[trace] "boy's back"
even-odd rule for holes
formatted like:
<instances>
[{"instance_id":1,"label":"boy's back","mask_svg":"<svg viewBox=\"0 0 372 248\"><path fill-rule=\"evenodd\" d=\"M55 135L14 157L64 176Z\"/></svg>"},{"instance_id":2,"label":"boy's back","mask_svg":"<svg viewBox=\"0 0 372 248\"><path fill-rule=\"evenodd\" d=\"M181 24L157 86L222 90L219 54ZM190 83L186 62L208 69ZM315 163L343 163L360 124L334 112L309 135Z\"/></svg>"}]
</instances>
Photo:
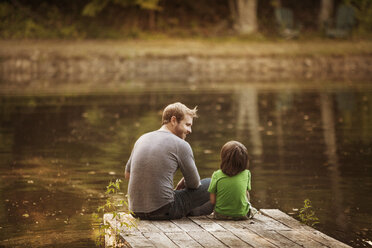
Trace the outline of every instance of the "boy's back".
<instances>
[{"instance_id":1,"label":"boy's back","mask_svg":"<svg viewBox=\"0 0 372 248\"><path fill-rule=\"evenodd\" d=\"M221 171L223 170L219 170L214 172L212 176L212 180L208 192L216 194L216 200L215 211L220 214L233 217L237 217L246 216L249 211L250 205L247 198L246 192L251 190L251 174L249 170L245 170L234 176L228 176Z\"/></svg>"}]
</instances>

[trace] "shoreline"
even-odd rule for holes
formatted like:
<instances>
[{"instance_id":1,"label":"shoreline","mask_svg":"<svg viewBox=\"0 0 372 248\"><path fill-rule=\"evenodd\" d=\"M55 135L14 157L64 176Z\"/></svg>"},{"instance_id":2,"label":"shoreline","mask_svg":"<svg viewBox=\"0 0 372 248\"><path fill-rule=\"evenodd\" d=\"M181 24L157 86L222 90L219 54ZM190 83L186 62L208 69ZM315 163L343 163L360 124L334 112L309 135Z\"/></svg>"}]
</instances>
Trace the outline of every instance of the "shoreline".
<instances>
[{"instance_id":1,"label":"shoreline","mask_svg":"<svg viewBox=\"0 0 372 248\"><path fill-rule=\"evenodd\" d=\"M251 82L266 82L290 80L334 80L345 81L371 80L372 70L372 42L364 41L357 43L350 41L336 41L302 42L298 41L278 42L265 42L261 43L237 41L229 42L218 42L194 40L170 40L138 41L130 40L128 41L0 41L0 78L3 83L27 83L35 80L67 82L84 81L93 81L98 83L114 81L167 82L224 82L228 81Z\"/></svg>"}]
</instances>

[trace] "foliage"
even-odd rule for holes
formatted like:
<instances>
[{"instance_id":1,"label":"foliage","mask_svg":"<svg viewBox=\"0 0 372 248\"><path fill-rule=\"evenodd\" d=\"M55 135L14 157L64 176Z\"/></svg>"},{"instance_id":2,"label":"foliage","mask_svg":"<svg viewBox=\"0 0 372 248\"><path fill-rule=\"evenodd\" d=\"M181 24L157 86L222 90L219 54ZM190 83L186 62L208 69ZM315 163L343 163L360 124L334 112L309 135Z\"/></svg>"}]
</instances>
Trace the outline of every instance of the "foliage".
<instances>
[{"instance_id":1,"label":"foliage","mask_svg":"<svg viewBox=\"0 0 372 248\"><path fill-rule=\"evenodd\" d=\"M352 6L354 9L356 13L356 17L358 21L359 25L358 26L358 33L363 34L367 34L371 32L372 30L372 1L370 0L344 0L345 3Z\"/></svg>"},{"instance_id":2,"label":"foliage","mask_svg":"<svg viewBox=\"0 0 372 248\"><path fill-rule=\"evenodd\" d=\"M84 8L82 14L85 16L89 16L93 17L95 16L105 8L109 3L113 3L119 5L123 7L132 6L138 6L142 9L153 10L160 10L159 4L159 0L93 0L87 4Z\"/></svg>"},{"instance_id":3,"label":"foliage","mask_svg":"<svg viewBox=\"0 0 372 248\"><path fill-rule=\"evenodd\" d=\"M107 197L105 203L97 208L98 213L94 213L93 217L96 223L100 223L99 234L96 240L97 245L103 245L105 236L108 235L109 237L114 236L116 237L117 233L124 227L129 229L136 226L136 222L129 221L123 218L121 213L132 214L129 210L125 211L122 209L124 206L128 207L126 200L124 200L120 194L120 185L122 182L122 180L117 178L115 182L110 181L109 185L105 187L107 188L105 193ZM105 214L112 214L112 219L116 224L114 228L109 224L104 222L103 218Z\"/></svg>"},{"instance_id":4,"label":"foliage","mask_svg":"<svg viewBox=\"0 0 372 248\"><path fill-rule=\"evenodd\" d=\"M211 37L215 38L236 35L232 31L232 21L229 6L229 1L221 0L180 1L170 0L95 0L73 1L64 0L56 1L32 1L9 0L0 2L0 39L90 39L100 38L109 39L142 38L146 37L155 38L159 35L182 37ZM317 29L317 18L313 18L317 13L318 1L287 1L286 6L292 9L296 15L296 20L302 23L307 33ZM359 24L357 33L363 38L369 38L372 30L372 0L341 0L355 8ZM259 23L259 33L269 37L274 35L275 20L273 12L275 6L279 1L258 1L257 15Z\"/></svg>"},{"instance_id":5,"label":"foliage","mask_svg":"<svg viewBox=\"0 0 372 248\"><path fill-rule=\"evenodd\" d=\"M64 38L68 37L75 38L79 36L77 28L75 24L69 24L64 21L65 15L55 6L44 5L40 6L41 12L45 12L41 15L35 12L28 6L20 5L19 3L15 6L6 2L0 3L0 38Z\"/></svg>"},{"instance_id":6,"label":"foliage","mask_svg":"<svg viewBox=\"0 0 372 248\"><path fill-rule=\"evenodd\" d=\"M312 207L311 202L309 199L305 199L304 202L304 207L302 207L299 211L298 217L299 217L301 222L305 224L310 226L314 226L319 223L319 219L315 216L315 212Z\"/></svg>"}]
</instances>

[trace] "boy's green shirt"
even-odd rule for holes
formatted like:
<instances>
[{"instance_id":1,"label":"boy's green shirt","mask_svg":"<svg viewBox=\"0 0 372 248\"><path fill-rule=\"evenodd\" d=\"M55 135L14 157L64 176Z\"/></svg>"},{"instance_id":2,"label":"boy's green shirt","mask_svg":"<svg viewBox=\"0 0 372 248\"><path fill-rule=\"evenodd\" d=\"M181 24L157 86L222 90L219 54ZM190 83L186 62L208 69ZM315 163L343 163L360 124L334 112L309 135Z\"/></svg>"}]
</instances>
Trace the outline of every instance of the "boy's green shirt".
<instances>
[{"instance_id":1,"label":"boy's green shirt","mask_svg":"<svg viewBox=\"0 0 372 248\"><path fill-rule=\"evenodd\" d=\"M225 174L220 170L218 170L213 173L210 185L208 189L209 192L216 194L216 198L215 211L220 214L228 216L236 217L243 216L247 215L250 205L247 198L246 191L251 189L251 174L249 170L245 170L240 173L236 175L231 177Z\"/></svg>"}]
</instances>

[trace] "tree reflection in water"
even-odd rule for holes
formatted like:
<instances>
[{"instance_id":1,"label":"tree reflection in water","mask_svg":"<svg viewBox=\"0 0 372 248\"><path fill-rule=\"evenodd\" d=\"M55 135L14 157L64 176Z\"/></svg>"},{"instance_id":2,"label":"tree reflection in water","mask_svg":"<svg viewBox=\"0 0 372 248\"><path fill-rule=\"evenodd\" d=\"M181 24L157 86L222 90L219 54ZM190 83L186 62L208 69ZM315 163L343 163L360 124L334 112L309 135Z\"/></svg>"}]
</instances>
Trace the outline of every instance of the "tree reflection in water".
<instances>
[{"instance_id":1,"label":"tree reflection in water","mask_svg":"<svg viewBox=\"0 0 372 248\"><path fill-rule=\"evenodd\" d=\"M193 133L187 138L194 150L195 159L202 177L208 177L219 165L219 153L221 145L231 139L239 140L246 145L252 157L251 165L252 177L252 203L259 208L278 208L288 213L292 213L303 205L304 199L310 199L320 221L318 229L353 246L362 246L372 234L370 228L372 221L371 177L372 167L372 87L365 85L354 87L339 86L327 87L321 84L312 87L278 83L274 84L244 84L194 85L166 86L122 90L118 93L90 94L12 96L0 95L0 196L0 246L68 246L94 247L94 236L90 214L102 203L105 186L112 179L123 178L124 165L137 138L142 134L160 127L161 111L169 102L180 101L191 107L198 106L200 118L194 120ZM177 174L175 180L182 176Z\"/></svg>"}]
</instances>

